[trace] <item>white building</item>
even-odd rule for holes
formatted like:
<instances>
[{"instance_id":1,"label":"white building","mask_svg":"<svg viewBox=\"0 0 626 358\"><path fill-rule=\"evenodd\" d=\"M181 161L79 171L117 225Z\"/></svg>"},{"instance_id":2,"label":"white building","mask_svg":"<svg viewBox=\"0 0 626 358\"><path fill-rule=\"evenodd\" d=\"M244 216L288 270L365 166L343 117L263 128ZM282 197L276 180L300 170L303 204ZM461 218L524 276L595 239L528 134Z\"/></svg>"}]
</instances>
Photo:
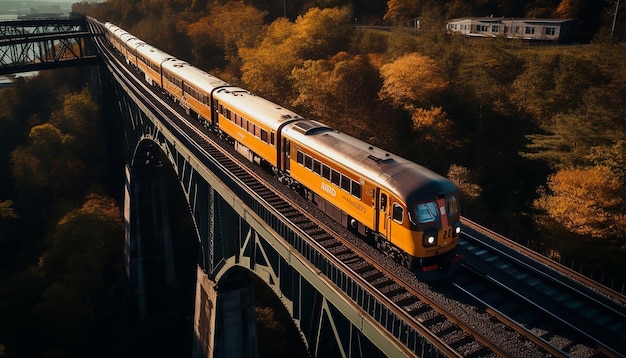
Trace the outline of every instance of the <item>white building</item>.
<instances>
[{"instance_id":1,"label":"white building","mask_svg":"<svg viewBox=\"0 0 626 358\"><path fill-rule=\"evenodd\" d=\"M476 18L459 18L449 20L447 24L447 31L454 33L459 33L467 36L486 37L491 37L504 36L508 38L518 38L528 40L536 40L560 42L571 42L575 19L565 19L531 18L527 19L484 17Z\"/></svg>"}]
</instances>

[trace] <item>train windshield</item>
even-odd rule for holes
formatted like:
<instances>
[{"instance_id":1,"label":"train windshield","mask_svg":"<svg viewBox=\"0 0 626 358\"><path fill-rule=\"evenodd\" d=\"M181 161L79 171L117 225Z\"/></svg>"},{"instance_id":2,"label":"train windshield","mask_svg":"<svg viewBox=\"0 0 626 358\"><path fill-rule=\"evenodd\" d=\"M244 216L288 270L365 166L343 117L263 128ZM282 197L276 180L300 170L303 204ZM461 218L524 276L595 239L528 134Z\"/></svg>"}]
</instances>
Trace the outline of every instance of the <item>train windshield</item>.
<instances>
[{"instance_id":1,"label":"train windshield","mask_svg":"<svg viewBox=\"0 0 626 358\"><path fill-rule=\"evenodd\" d=\"M420 223L428 223L433 222L439 220L439 213L437 203L433 201L433 202L422 203L418 204L416 208L418 221Z\"/></svg>"}]
</instances>

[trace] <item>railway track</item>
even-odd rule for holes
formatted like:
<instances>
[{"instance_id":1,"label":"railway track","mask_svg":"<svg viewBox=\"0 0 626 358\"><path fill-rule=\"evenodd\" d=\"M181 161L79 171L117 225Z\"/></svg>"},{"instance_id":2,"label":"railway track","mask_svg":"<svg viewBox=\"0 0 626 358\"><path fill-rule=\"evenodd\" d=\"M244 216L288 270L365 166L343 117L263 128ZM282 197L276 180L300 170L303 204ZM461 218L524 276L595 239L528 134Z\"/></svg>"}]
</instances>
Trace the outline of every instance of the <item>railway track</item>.
<instances>
[{"instance_id":1,"label":"railway track","mask_svg":"<svg viewBox=\"0 0 626 358\"><path fill-rule=\"evenodd\" d=\"M538 266L535 261L528 261L526 256L505 246L492 244L477 235L465 234L466 239L460 245L464 254L463 270L451 279L454 286L489 311L498 319L509 324L538 345L555 356L574 356L585 357L599 355L617 357L626 355L626 312L624 305L615 300L598 294L596 286L588 287L560 273Z\"/></svg>"},{"instance_id":2,"label":"railway track","mask_svg":"<svg viewBox=\"0 0 626 358\"><path fill-rule=\"evenodd\" d=\"M548 335L557 336L556 330L546 334L539 334L536 329L520 326L521 316L515 316L511 305L507 306L505 302L519 302L518 312L529 311L528 306L522 306L523 300L513 301L505 294L506 290L495 291L499 283L489 280L482 272L495 269L488 266L464 270L455 280L456 287L485 311L472 312L472 306L453 304L461 308L452 311L450 299L433 291L426 285L419 283L409 271L377 253L350 233L334 224L322 219L314 207L276 181L267 173L258 173L259 169L233 155L232 150L217 144L218 139L204 127L178 113L177 115L168 115L170 121L229 173L232 178L248 188L258 196L258 200L274 208L277 213L294 224L324 252L352 279L376 298L385 303L385 307L371 307L370 302L350 287L340 287L361 308L373 316L381 316L379 311L386 310L403 319L406 325L419 334L403 339L410 351L421 356L457 356L478 357L501 356L520 356L519 346L523 347L524 356L568 355L563 349L563 345L552 344ZM161 98L145 98L164 113L173 110ZM432 343L437 352L419 352L420 342L425 339ZM608 343L605 348L588 348L593 351L611 355L620 355ZM486 292L502 292L502 300L485 300ZM393 320L386 322L378 320L389 331L400 330ZM465 249L471 253L471 247L466 242ZM578 345L577 341L570 341L569 346ZM149 87L141 83L144 89ZM527 297L526 302L533 300Z\"/></svg>"}]
</instances>

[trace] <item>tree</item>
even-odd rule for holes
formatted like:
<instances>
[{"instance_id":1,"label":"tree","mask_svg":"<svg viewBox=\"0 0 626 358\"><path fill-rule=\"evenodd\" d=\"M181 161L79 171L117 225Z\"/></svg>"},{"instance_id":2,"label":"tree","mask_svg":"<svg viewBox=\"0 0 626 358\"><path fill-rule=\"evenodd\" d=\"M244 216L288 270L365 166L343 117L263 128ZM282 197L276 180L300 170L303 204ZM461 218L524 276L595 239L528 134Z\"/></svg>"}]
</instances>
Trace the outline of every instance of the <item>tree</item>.
<instances>
[{"instance_id":1,"label":"tree","mask_svg":"<svg viewBox=\"0 0 626 358\"><path fill-rule=\"evenodd\" d=\"M382 100L386 100L396 107L410 109L420 105L427 105L431 103L432 99L447 86L434 60L430 58L417 53L411 53L400 58L391 63L382 66L380 71L384 81L382 87L379 92L379 96Z\"/></svg>"},{"instance_id":2,"label":"tree","mask_svg":"<svg viewBox=\"0 0 626 358\"><path fill-rule=\"evenodd\" d=\"M114 263L119 262L123 237L123 225L119 208L114 200L103 195L89 194L82 206L69 212L58 221L52 235L52 244L39 259L38 268L40 274L51 284L47 286L34 310L42 316L45 335L48 339L49 349L55 350L60 349L66 354L82 350L83 342L93 342L88 335L92 328L91 323L97 324L97 317L106 310L107 306L115 305L108 301L108 291L107 272L113 272L117 275L122 273Z\"/></svg>"},{"instance_id":3,"label":"tree","mask_svg":"<svg viewBox=\"0 0 626 358\"><path fill-rule=\"evenodd\" d=\"M589 152L592 147L610 145L621 139L623 132L619 115L620 109L612 109L610 104L606 104L607 96L602 95L603 91L596 89L589 89L584 93L580 106L571 113L559 113L552 117L552 122L541 125L545 134L534 134L525 136L531 141L527 146L528 150L520 155L532 159L545 161L554 169L558 169L587 164L584 158Z\"/></svg>"},{"instance_id":4,"label":"tree","mask_svg":"<svg viewBox=\"0 0 626 358\"><path fill-rule=\"evenodd\" d=\"M293 50L295 50L300 58L305 59L322 59L332 56L348 47L348 41L351 37L352 27L348 26L351 21L351 12L347 6L342 8L329 8L325 9L313 8L308 11L303 15L298 17L293 28L293 32L289 38L289 43Z\"/></svg>"},{"instance_id":5,"label":"tree","mask_svg":"<svg viewBox=\"0 0 626 358\"><path fill-rule=\"evenodd\" d=\"M512 93L510 97L511 102L517 105L519 109L530 114L535 118L540 121L552 112L551 105L551 97L549 97L549 92L553 87L553 81L554 75L552 70L556 65L556 60L553 58L547 58L544 56L537 56L525 63L523 72L515 79L512 85Z\"/></svg>"},{"instance_id":6,"label":"tree","mask_svg":"<svg viewBox=\"0 0 626 358\"><path fill-rule=\"evenodd\" d=\"M288 19L280 18L274 21L268 28L260 44L256 47L240 47L239 54L242 59L242 79L249 89L279 103L286 103L290 97L292 90L290 76L293 69L298 67L307 59L323 59L334 55L346 45L349 30L345 25L349 23L350 13L348 8L339 8L326 9L312 8L304 15L298 17L295 23L291 23Z\"/></svg>"},{"instance_id":7,"label":"tree","mask_svg":"<svg viewBox=\"0 0 626 358\"><path fill-rule=\"evenodd\" d=\"M421 4L420 1L408 0L387 0L387 11L383 17L384 20L389 21L394 25L399 25L403 22L410 19L417 17L421 8Z\"/></svg>"},{"instance_id":8,"label":"tree","mask_svg":"<svg viewBox=\"0 0 626 358\"><path fill-rule=\"evenodd\" d=\"M436 107L432 106L428 109L420 108L416 108L412 115L413 129L419 133L420 141L424 140L429 141L436 142L440 141L446 143L446 147L450 145L449 141L443 140L452 129L453 123L450 119L447 118L447 114L443 111L442 107Z\"/></svg>"},{"instance_id":9,"label":"tree","mask_svg":"<svg viewBox=\"0 0 626 358\"><path fill-rule=\"evenodd\" d=\"M547 184L548 188L539 190L540 197L533 202L536 208L546 211L549 216L573 232L581 235L585 235L595 238L603 238L619 236L626 232L626 214L624 210L624 198L623 187L620 182L607 167L595 166L583 169L571 168L561 170L549 177Z\"/></svg>"},{"instance_id":10,"label":"tree","mask_svg":"<svg viewBox=\"0 0 626 358\"><path fill-rule=\"evenodd\" d=\"M618 140L610 145L604 145L591 147L588 155L586 155L584 159L589 161L593 165L606 167L618 178L624 183L626 176L626 140Z\"/></svg>"},{"instance_id":11,"label":"tree","mask_svg":"<svg viewBox=\"0 0 626 358\"><path fill-rule=\"evenodd\" d=\"M238 53L240 48L254 48L260 41L260 36L265 32L264 17L268 14L246 4L242 1L232 1L224 4L212 4L209 8L209 15L201 18L188 26L187 33L193 40L194 44L203 45L205 39L209 39L219 47L224 52L224 58L231 68L238 68L242 65Z\"/></svg>"},{"instance_id":12,"label":"tree","mask_svg":"<svg viewBox=\"0 0 626 358\"><path fill-rule=\"evenodd\" d=\"M473 173L467 168L463 166L455 164L452 164L449 169L447 176L455 185L462 195L468 198L474 199L480 197L482 194L482 189L479 185L475 183L476 180Z\"/></svg>"},{"instance_id":13,"label":"tree","mask_svg":"<svg viewBox=\"0 0 626 358\"><path fill-rule=\"evenodd\" d=\"M64 143L73 145L72 151L85 162L92 161L97 165L103 156L104 145L102 138L100 127L100 106L92 99L90 91L85 87L81 92L68 94L64 97L62 109L51 114L49 122L67 136L72 138Z\"/></svg>"},{"instance_id":14,"label":"tree","mask_svg":"<svg viewBox=\"0 0 626 358\"><path fill-rule=\"evenodd\" d=\"M70 150L73 146L74 137L64 134L53 125L47 123L31 128L28 145L16 148L11 154L12 173L16 184L16 191L24 206L31 200L41 200L42 205L38 210L45 210L47 205L51 205L56 197L74 198L82 194L82 190L90 183L85 176L85 164Z\"/></svg>"},{"instance_id":15,"label":"tree","mask_svg":"<svg viewBox=\"0 0 626 358\"><path fill-rule=\"evenodd\" d=\"M577 18L578 16L582 1L580 0L562 0L558 6L554 11L552 15L556 18L565 19Z\"/></svg>"},{"instance_id":16,"label":"tree","mask_svg":"<svg viewBox=\"0 0 626 358\"><path fill-rule=\"evenodd\" d=\"M239 51L242 61L242 79L248 89L279 103L285 103L291 94L291 84L289 80L292 70L304 61L296 55L296 51L287 42L294 25L288 19L279 18L270 25L260 45L255 48L242 47Z\"/></svg>"},{"instance_id":17,"label":"tree","mask_svg":"<svg viewBox=\"0 0 626 358\"><path fill-rule=\"evenodd\" d=\"M19 216L15 214L15 212L12 206L14 201L8 200L4 201L0 200L0 243L1 245L6 236L7 229L9 221L19 218Z\"/></svg>"},{"instance_id":18,"label":"tree","mask_svg":"<svg viewBox=\"0 0 626 358\"><path fill-rule=\"evenodd\" d=\"M358 131L352 132L350 128L363 128L368 126L368 114L374 108L373 104L376 100L376 94L380 81L378 72L370 63L366 57L360 55L352 56L342 51L328 60L307 60L302 67L294 69L292 73L294 87L298 94L292 104L306 113L338 129L355 135Z\"/></svg>"}]
</instances>

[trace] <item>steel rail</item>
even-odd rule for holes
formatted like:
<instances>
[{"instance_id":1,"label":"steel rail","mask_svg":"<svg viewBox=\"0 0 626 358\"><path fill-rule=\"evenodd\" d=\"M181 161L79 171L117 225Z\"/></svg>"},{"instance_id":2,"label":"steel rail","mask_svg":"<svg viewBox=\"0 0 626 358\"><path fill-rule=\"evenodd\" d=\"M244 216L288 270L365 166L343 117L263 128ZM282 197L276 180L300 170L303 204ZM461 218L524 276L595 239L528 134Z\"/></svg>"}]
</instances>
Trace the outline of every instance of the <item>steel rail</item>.
<instances>
[{"instance_id":1,"label":"steel rail","mask_svg":"<svg viewBox=\"0 0 626 358\"><path fill-rule=\"evenodd\" d=\"M623 305L626 306L626 295L620 293L600 283L551 259L497 233L493 231L483 227L467 218L462 216L462 224L476 231L504 244L508 247L518 252L543 264L559 274L571 277L576 280L597 291Z\"/></svg>"},{"instance_id":2,"label":"steel rail","mask_svg":"<svg viewBox=\"0 0 626 358\"><path fill-rule=\"evenodd\" d=\"M465 233L466 236L471 237L482 245L512 262L527 270L533 274L554 283L579 296L587 300L600 306L604 309L611 312L616 315L624 316L624 313L610 307L576 288L545 273L535 267L531 266L506 252L477 238ZM602 338L594 336L585 331L549 310L536 303L530 298L491 277L485 276L489 281L519 298L537 309L553 318L589 340L597 344L596 348L609 356L619 357L621 354L610 347L610 345L602 341ZM472 266L465 263L467 267Z\"/></svg>"}]
</instances>

